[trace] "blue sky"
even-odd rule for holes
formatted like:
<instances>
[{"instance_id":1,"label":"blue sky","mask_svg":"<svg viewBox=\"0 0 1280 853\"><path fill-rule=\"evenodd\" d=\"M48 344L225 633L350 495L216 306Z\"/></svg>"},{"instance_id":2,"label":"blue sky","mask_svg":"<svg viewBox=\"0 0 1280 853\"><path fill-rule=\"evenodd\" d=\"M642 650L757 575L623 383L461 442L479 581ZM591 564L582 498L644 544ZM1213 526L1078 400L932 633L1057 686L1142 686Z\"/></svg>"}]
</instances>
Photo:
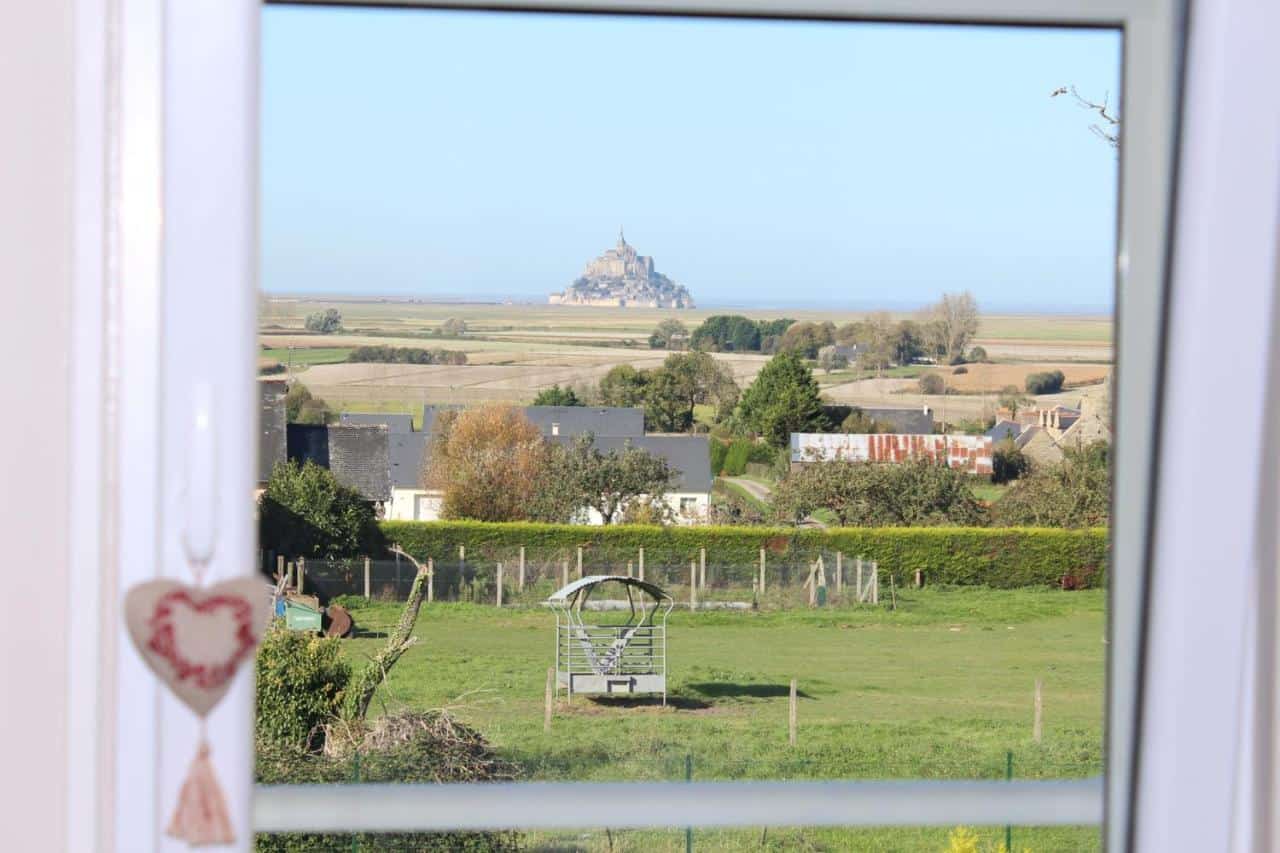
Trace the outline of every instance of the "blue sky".
<instances>
[{"instance_id":1,"label":"blue sky","mask_svg":"<svg viewBox=\"0 0 1280 853\"><path fill-rule=\"evenodd\" d=\"M1118 97L1121 40L1113 31L616 17L272 6L263 11L261 282L267 292L533 299L567 286L590 259L612 245L622 224L630 242L706 306L908 308L931 301L944 291L970 289L987 310L1111 310L1117 165L1113 151L1089 132L1090 114L1050 91L1073 82L1085 95Z\"/></svg>"}]
</instances>

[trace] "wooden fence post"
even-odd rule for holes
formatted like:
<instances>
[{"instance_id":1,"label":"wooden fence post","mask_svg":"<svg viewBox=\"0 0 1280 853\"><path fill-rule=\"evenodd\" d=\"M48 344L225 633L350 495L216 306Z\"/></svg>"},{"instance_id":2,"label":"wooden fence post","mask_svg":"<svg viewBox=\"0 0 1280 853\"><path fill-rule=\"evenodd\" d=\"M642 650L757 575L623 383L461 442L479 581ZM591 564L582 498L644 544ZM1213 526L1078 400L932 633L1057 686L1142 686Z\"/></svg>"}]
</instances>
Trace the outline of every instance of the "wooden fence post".
<instances>
[{"instance_id":1,"label":"wooden fence post","mask_svg":"<svg viewBox=\"0 0 1280 853\"><path fill-rule=\"evenodd\" d=\"M861 555L858 555L855 560L856 584L856 596L858 603L864 603L863 582L863 568Z\"/></svg>"},{"instance_id":2,"label":"wooden fence post","mask_svg":"<svg viewBox=\"0 0 1280 853\"><path fill-rule=\"evenodd\" d=\"M427 596L427 599L429 603L433 602L434 596L434 565L433 558L428 558Z\"/></svg>"},{"instance_id":3,"label":"wooden fence post","mask_svg":"<svg viewBox=\"0 0 1280 853\"><path fill-rule=\"evenodd\" d=\"M562 563L562 579L563 581L562 586L567 586L569 582L569 564L567 560L563 560Z\"/></svg>"},{"instance_id":4,"label":"wooden fence post","mask_svg":"<svg viewBox=\"0 0 1280 853\"><path fill-rule=\"evenodd\" d=\"M370 558L366 556L364 559L364 596L367 600L371 598L371 562Z\"/></svg>"},{"instance_id":5,"label":"wooden fence post","mask_svg":"<svg viewBox=\"0 0 1280 853\"><path fill-rule=\"evenodd\" d=\"M837 551L836 556L835 583L836 593L838 596L842 593L843 585L843 577L842 552Z\"/></svg>"},{"instance_id":6,"label":"wooden fence post","mask_svg":"<svg viewBox=\"0 0 1280 853\"><path fill-rule=\"evenodd\" d=\"M759 590L762 596L764 594L766 585L766 550L762 547L759 552Z\"/></svg>"},{"instance_id":7,"label":"wooden fence post","mask_svg":"<svg viewBox=\"0 0 1280 853\"><path fill-rule=\"evenodd\" d=\"M878 580L879 576L878 571L878 561L871 561L871 593L873 605L878 605L878 591L879 593Z\"/></svg>"},{"instance_id":8,"label":"wooden fence post","mask_svg":"<svg viewBox=\"0 0 1280 853\"><path fill-rule=\"evenodd\" d=\"M696 561L690 561L690 607L691 611L695 611L697 607L697 566Z\"/></svg>"},{"instance_id":9,"label":"wooden fence post","mask_svg":"<svg viewBox=\"0 0 1280 853\"><path fill-rule=\"evenodd\" d=\"M923 570L917 569L914 574L914 584L917 589L924 587L924 579Z\"/></svg>"},{"instance_id":10,"label":"wooden fence post","mask_svg":"<svg viewBox=\"0 0 1280 853\"><path fill-rule=\"evenodd\" d=\"M555 667L549 667L547 671L547 677L545 689L544 724L544 733L549 733L551 729L551 724L553 709L553 693L555 681Z\"/></svg>"},{"instance_id":11,"label":"wooden fence post","mask_svg":"<svg viewBox=\"0 0 1280 853\"><path fill-rule=\"evenodd\" d=\"M1040 743L1042 739L1042 683L1041 679L1036 679L1035 683L1034 702L1033 735L1033 742Z\"/></svg>"},{"instance_id":12,"label":"wooden fence post","mask_svg":"<svg viewBox=\"0 0 1280 853\"><path fill-rule=\"evenodd\" d=\"M583 550L581 546L578 546L577 551L577 578L582 580L583 574Z\"/></svg>"},{"instance_id":13,"label":"wooden fence post","mask_svg":"<svg viewBox=\"0 0 1280 853\"><path fill-rule=\"evenodd\" d=\"M285 577L286 567L286 561L284 555L277 555L276 559L277 573L277 580L282 577Z\"/></svg>"},{"instance_id":14,"label":"wooden fence post","mask_svg":"<svg viewBox=\"0 0 1280 853\"><path fill-rule=\"evenodd\" d=\"M523 593L525 582L525 546L521 545L519 549L518 584L518 591Z\"/></svg>"},{"instance_id":15,"label":"wooden fence post","mask_svg":"<svg viewBox=\"0 0 1280 853\"><path fill-rule=\"evenodd\" d=\"M790 682L789 703L789 745L793 747L797 745L798 700L797 691L797 680L793 677Z\"/></svg>"},{"instance_id":16,"label":"wooden fence post","mask_svg":"<svg viewBox=\"0 0 1280 853\"><path fill-rule=\"evenodd\" d=\"M299 595L303 594L305 574L305 558L300 556L297 561L297 591Z\"/></svg>"},{"instance_id":17,"label":"wooden fence post","mask_svg":"<svg viewBox=\"0 0 1280 853\"><path fill-rule=\"evenodd\" d=\"M627 577L632 579L633 575L634 564L632 561L628 561L627 566Z\"/></svg>"},{"instance_id":18,"label":"wooden fence post","mask_svg":"<svg viewBox=\"0 0 1280 853\"><path fill-rule=\"evenodd\" d=\"M638 579L642 581L645 579L645 570L644 547L639 547L638 552Z\"/></svg>"},{"instance_id":19,"label":"wooden fence post","mask_svg":"<svg viewBox=\"0 0 1280 853\"><path fill-rule=\"evenodd\" d=\"M499 561L496 565L496 607L502 608L503 590L503 564Z\"/></svg>"},{"instance_id":20,"label":"wooden fence post","mask_svg":"<svg viewBox=\"0 0 1280 853\"><path fill-rule=\"evenodd\" d=\"M705 591L706 585L706 550L703 546L700 550L699 560L700 564L699 586Z\"/></svg>"}]
</instances>

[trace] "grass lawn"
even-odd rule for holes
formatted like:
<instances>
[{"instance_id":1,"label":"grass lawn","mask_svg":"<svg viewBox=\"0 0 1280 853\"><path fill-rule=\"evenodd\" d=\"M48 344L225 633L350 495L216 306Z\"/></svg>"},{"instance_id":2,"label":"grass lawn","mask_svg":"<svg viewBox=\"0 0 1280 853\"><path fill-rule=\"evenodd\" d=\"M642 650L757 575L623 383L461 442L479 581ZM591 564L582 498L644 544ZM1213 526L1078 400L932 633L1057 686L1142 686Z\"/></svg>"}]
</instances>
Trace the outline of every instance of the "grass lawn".
<instances>
[{"instance_id":1,"label":"grass lawn","mask_svg":"<svg viewBox=\"0 0 1280 853\"><path fill-rule=\"evenodd\" d=\"M702 780L883 778L1003 779L1007 751L1012 751L1017 778L1083 777L1100 773L1104 685L1104 592L1099 591L949 589L899 590L896 609L847 606L786 611L673 613L669 625L669 704L578 698L557 707L551 735L542 732L543 689L554 646L553 618L540 608L503 609L470 604L425 605L416 632L422 642L405 655L375 699L375 711L445 707L478 729L531 780L683 780L685 755L692 756L693 777ZM769 830L765 849L943 850L947 828L876 830ZM531 844L594 850L683 849L683 832L597 832L531 835ZM370 657L398 615L399 604L352 601L362 636L342 646L353 663ZM1092 828L1016 830L1014 848L1038 851L1098 849ZM699 849L761 849L761 831L701 831ZM787 745L788 684L792 677L799 683L799 745ZM1044 682L1044 740L1038 745L1031 740L1033 683ZM983 831L994 849L998 829Z\"/></svg>"},{"instance_id":2,"label":"grass lawn","mask_svg":"<svg viewBox=\"0 0 1280 853\"><path fill-rule=\"evenodd\" d=\"M273 360L286 365L292 364L293 369L303 368L317 364L327 364L345 362L353 347L321 347L307 348L295 347L291 349L285 348L274 348L260 349L259 358Z\"/></svg>"},{"instance_id":3,"label":"grass lawn","mask_svg":"<svg viewBox=\"0 0 1280 853\"><path fill-rule=\"evenodd\" d=\"M1010 484L996 484L984 482L972 485L972 491L977 498L982 501L993 503L1001 498L1010 488Z\"/></svg>"}]
</instances>

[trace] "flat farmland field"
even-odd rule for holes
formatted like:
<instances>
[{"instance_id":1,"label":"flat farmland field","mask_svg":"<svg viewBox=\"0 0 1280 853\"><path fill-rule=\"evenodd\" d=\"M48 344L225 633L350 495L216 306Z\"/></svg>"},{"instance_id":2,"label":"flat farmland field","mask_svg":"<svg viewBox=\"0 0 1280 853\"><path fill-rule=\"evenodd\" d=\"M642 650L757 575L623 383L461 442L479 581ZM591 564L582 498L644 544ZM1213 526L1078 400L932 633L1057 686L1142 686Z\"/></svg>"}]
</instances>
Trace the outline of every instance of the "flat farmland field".
<instances>
[{"instance_id":1,"label":"flat farmland field","mask_svg":"<svg viewBox=\"0 0 1280 853\"><path fill-rule=\"evenodd\" d=\"M294 375L338 409L417 410L425 403L530 402L539 391L554 386L592 386L613 367L624 363L640 369L657 367L668 353L647 348L647 337L660 320L675 317L691 329L712 313L740 313L755 319L792 318L840 324L866 318L867 312L852 311L701 309L686 311L513 304L422 303L409 301L268 299L263 304L260 334L263 358L283 362L291 359ZM1071 384L1085 389L1110 373L1112 324L1108 317L1055 315L984 315L976 341L999 364L967 366L968 374L944 373L950 386L961 392L942 399L920 397L913 378L870 379L854 371L816 375L828 399L835 403L893 407L929 405L949 420L981 417L995 409L990 395L1011 384L1022 387L1027 373L1061 368ZM459 350L467 354L467 366L345 363L346 353L356 346L385 346ZM715 354L744 388L769 359L758 354ZM343 313L344 332L331 335L308 333L304 327L306 315L332 307ZM433 333L449 318L465 320L468 333L459 337L442 337ZM1075 392L1051 401L1077 406L1080 394Z\"/></svg>"}]
</instances>

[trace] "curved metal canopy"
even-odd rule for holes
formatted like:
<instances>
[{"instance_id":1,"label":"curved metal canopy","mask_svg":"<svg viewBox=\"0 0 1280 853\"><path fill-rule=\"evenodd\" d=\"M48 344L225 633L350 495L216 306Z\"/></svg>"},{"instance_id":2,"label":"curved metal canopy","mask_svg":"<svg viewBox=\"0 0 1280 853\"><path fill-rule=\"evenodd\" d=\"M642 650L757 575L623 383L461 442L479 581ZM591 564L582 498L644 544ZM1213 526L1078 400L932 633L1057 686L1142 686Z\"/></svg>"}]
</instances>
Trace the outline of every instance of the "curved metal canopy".
<instances>
[{"instance_id":1,"label":"curved metal canopy","mask_svg":"<svg viewBox=\"0 0 1280 853\"><path fill-rule=\"evenodd\" d=\"M619 575L590 575L574 581L558 590L549 597L547 601L564 601L577 592L607 582L616 582L641 589L657 600L667 600L671 598L666 592L656 585L636 578Z\"/></svg>"}]
</instances>

